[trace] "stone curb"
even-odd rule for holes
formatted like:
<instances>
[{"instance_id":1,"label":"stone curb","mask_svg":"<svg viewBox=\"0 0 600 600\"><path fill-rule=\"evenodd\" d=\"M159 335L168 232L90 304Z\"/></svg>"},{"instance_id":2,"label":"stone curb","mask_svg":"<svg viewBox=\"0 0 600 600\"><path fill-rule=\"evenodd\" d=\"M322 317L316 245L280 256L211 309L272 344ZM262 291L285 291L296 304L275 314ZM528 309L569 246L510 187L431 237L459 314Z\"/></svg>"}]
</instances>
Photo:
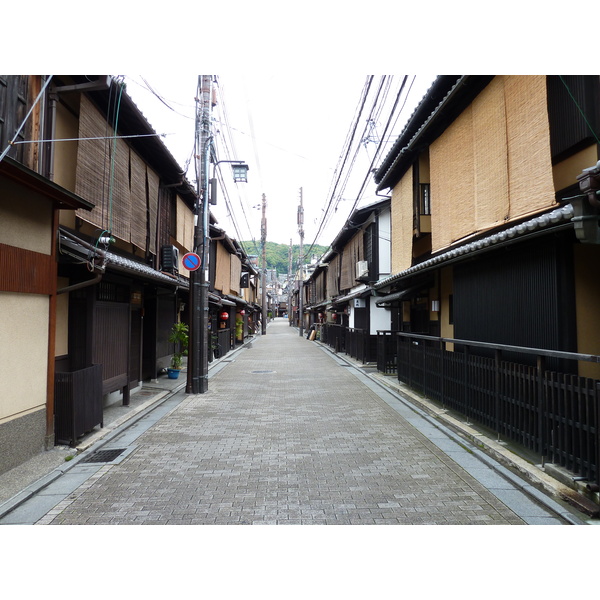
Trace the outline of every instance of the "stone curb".
<instances>
[{"instance_id":1,"label":"stone curb","mask_svg":"<svg viewBox=\"0 0 600 600\"><path fill-rule=\"evenodd\" d=\"M369 373L364 369L365 365L343 354L337 353L326 344L315 341L326 351L358 369L362 374L394 395L422 411L432 424L439 427L440 421L449 429L470 442L474 446L470 449L481 460L515 485L572 524L584 524L585 522L570 513L553 499L540 492L536 486L540 487L553 497L567 503L579 512L596 519L600 510L598 505L535 466L476 429L449 414L446 410L437 406L400 383L394 378L377 373ZM533 485L523 484L523 480L510 471L511 467ZM500 465L492 465L487 458L495 460Z\"/></svg>"}]
</instances>

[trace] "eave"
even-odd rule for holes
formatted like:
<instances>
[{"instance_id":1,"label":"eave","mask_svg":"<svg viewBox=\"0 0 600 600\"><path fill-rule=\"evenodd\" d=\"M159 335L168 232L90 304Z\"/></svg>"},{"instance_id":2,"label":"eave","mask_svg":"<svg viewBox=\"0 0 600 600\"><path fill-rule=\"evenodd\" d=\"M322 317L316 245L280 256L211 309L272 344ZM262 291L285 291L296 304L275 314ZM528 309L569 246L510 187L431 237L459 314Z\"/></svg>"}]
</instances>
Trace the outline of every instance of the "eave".
<instances>
[{"instance_id":1,"label":"eave","mask_svg":"<svg viewBox=\"0 0 600 600\"><path fill-rule=\"evenodd\" d=\"M423 273L452 264L485 252L535 236L562 229L574 227L573 220L575 213L573 205L567 204L549 212L537 216L503 230L485 236L480 239L459 245L452 249L440 252L431 258L373 284L373 289L379 290L392 285L419 273Z\"/></svg>"},{"instance_id":2,"label":"eave","mask_svg":"<svg viewBox=\"0 0 600 600\"><path fill-rule=\"evenodd\" d=\"M30 190L36 192L52 201L55 208L66 210L72 210L78 209L93 210L94 204L89 202L25 166L17 161L7 156L0 163L0 174Z\"/></svg>"},{"instance_id":3,"label":"eave","mask_svg":"<svg viewBox=\"0 0 600 600\"><path fill-rule=\"evenodd\" d=\"M378 191L393 188L416 159L421 151L442 134L445 130L489 83L494 76L464 76L439 76L435 81L409 120L407 124L374 176Z\"/></svg>"}]
</instances>

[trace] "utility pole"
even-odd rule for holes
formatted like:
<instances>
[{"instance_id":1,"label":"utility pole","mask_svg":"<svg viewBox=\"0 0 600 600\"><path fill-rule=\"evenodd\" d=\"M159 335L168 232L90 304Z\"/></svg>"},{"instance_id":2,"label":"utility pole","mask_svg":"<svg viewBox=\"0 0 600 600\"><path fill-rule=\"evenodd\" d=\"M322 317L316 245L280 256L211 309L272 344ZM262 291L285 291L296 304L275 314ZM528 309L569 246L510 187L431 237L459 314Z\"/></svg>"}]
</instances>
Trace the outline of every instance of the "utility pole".
<instances>
[{"instance_id":1,"label":"utility pole","mask_svg":"<svg viewBox=\"0 0 600 600\"><path fill-rule=\"evenodd\" d=\"M191 283L190 290L191 302L190 317L191 321L188 366L187 393L198 394L208 391L208 284L206 271L208 263L208 238L209 170L211 141L212 75L203 75L198 77L198 91L196 119L196 153L198 203L196 209L196 219L194 235L194 250L200 257L200 268L190 274Z\"/></svg>"},{"instance_id":2,"label":"utility pole","mask_svg":"<svg viewBox=\"0 0 600 600\"><path fill-rule=\"evenodd\" d=\"M304 259L303 254L303 242L304 232L303 228L304 218L302 188L300 188L300 203L298 209L298 229L300 237L299 264L300 271L299 288L299 335L303 337L303 279L304 281L303 264Z\"/></svg>"},{"instance_id":3,"label":"utility pole","mask_svg":"<svg viewBox=\"0 0 600 600\"><path fill-rule=\"evenodd\" d=\"M267 315L266 292L266 245L267 231L266 208L266 197L264 193L262 196L262 208L261 231L262 262L262 323L261 334L266 335Z\"/></svg>"},{"instance_id":4,"label":"utility pole","mask_svg":"<svg viewBox=\"0 0 600 600\"><path fill-rule=\"evenodd\" d=\"M293 250L292 239L290 239L290 243L288 253L288 276L287 280L288 298L287 304L288 310L288 322L291 327L293 317L292 308L293 292L291 284L292 279L293 265Z\"/></svg>"}]
</instances>

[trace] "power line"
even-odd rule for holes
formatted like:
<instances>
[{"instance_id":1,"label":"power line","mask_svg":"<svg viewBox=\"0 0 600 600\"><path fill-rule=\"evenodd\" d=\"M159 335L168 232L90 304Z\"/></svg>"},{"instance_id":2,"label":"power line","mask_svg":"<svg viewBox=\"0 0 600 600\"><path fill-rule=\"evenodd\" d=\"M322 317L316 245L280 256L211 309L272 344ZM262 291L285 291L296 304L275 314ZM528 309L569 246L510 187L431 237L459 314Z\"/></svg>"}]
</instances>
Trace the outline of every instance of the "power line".
<instances>
[{"instance_id":1,"label":"power line","mask_svg":"<svg viewBox=\"0 0 600 600\"><path fill-rule=\"evenodd\" d=\"M10 150L15 141L22 129L25 125L35 107L43 95L51 80L53 76L50 75L42 87L39 93L25 117L15 133L12 140L10 140L8 145L4 151L0 155L0 162L3 160Z\"/></svg>"},{"instance_id":2,"label":"power line","mask_svg":"<svg viewBox=\"0 0 600 600\"><path fill-rule=\"evenodd\" d=\"M338 195L335 198L335 205L332 212L331 205L335 195L335 191L343 173L340 172L329 204L322 218L321 224L311 248L316 242L320 234L321 230L327 226L338 207L344 191L347 185L357 160L362 142L378 107L384 102L379 100L388 79L386 76L382 76L380 83L371 107L369 116L366 121L360 143L355 148L351 163L345 173L344 179ZM350 152L357 128L359 124L362 111L366 103L373 76L368 80L369 85L365 92L360 111L356 119L346 155L346 159L344 165ZM387 98L387 91L383 98ZM389 83L387 83L387 89L389 89ZM378 111L381 112L381 107Z\"/></svg>"},{"instance_id":3,"label":"power line","mask_svg":"<svg viewBox=\"0 0 600 600\"><path fill-rule=\"evenodd\" d=\"M191 108L191 105L186 105L182 103L178 103L172 100L167 100L154 89L148 82L144 77L140 76L140 79L144 82L144 86L142 86L133 79L131 81L140 87L144 87L150 92L164 105L170 110L175 113L187 119L194 120L194 118L175 109L171 104L178 104L183 107Z\"/></svg>"},{"instance_id":4,"label":"power line","mask_svg":"<svg viewBox=\"0 0 600 600\"><path fill-rule=\"evenodd\" d=\"M222 145L223 149L223 155L232 160L237 159L234 141L229 124L229 119L223 86L219 84L217 88L219 95L221 101L216 104L221 115L221 124L225 125L224 132L221 127L217 130L218 138ZM241 244L242 236L239 227L235 219L235 212L223 179L221 178L221 184L226 200L226 204L230 218L238 235L238 239ZM246 208L250 209L249 204L246 196L242 197L239 186L236 186L237 190L237 198L245 220L248 231L248 235L253 241L256 244L248 218Z\"/></svg>"},{"instance_id":5,"label":"power line","mask_svg":"<svg viewBox=\"0 0 600 600\"><path fill-rule=\"evenodd\" d=\"M337 174L337 178L332 184L333 188L330 192L329 199L313 242L310 247L311 249L317 241L325 223L325 221L330 210L335 196L335 191L338 185L345 165L348 158L364 106L373 80L373 76L369 76L366 81L356 110L358 111L354 119L346 138L342 151L344 154L343 160L341 154L334 175Z\"/></svg>"},{"instance_id":6,"label":"power line","mask_svg":"<svg viewBox=\"0 0 600 600\"><path fill-rule=\"evenodd\" d=\"M389 113L384 131L380 139L373 157L370 162L370 165L355 199L349 214L353 213L361 199L368 181L372 177L373 167L387 141L386 139L388 130L396 124L401 113L404 109L406 105L408 94L412 88L415 78L413 77L401 108L398 113L397 108L407 84L408 76L404 76L401 83L393 105ZM386 100L389 93L391 81L384 82L385 76L381 81L377 94L371 109L371 115L381 115ZM333 196L332 196L327 210L323 216L316 236L307 253L308 254L316 243L322 230L329 222L332 216L330 209ZM350 172L348 171L346 176L335 206L335 210L337 210L341 196L349 180ZM354 167L355 161L358 154L357 148L350 166ZM365 133L370 125L368 119L365 128ZM340 173L336 182L337 187L342 173ZM346 158L347 158L350 148L347 149ZM385 91L381 97L383 89Z\"/></svg>"},{"instance_id":7,"label":"power line","mask_svg":"<svg viewBox=\"0 0 600 600\"><path fill-rule=\"evenodd\" d=\"M372 177L372 171L375 161L378 157L383 144L383 141L387 132L405 86L408 76L405 75L393 105L381 140L379 143L372 161L358 194L355 202L350 212L351 215L360 201L364 189L368 180Z\"/></svg>"}]
</instances>

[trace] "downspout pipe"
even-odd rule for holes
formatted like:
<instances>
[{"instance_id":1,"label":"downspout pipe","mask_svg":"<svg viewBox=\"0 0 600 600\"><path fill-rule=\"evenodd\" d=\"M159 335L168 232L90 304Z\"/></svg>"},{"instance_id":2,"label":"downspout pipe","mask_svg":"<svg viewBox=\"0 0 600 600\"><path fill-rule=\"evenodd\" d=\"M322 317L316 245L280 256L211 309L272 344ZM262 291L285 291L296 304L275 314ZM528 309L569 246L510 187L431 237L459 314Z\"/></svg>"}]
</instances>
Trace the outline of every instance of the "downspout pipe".
<instances>
[{"instance_id":1,"label":"downspout pipe","mask_svg":"<svg viewBox=\"0 0 600 600\"><path fill-rule=\"evenodd\" d=\"M94 265L95 276L88 280L67 286L56 291L58 295L94 285L100 282L105 271L106 256L103 251L82 240L66 231L59 231L58 236L63 235L86 248L93 253L93 256L99 256L103 263L99 266Z\"/></svg>"},{"instance_id":2,"label":"downspout pipe","mask_svg":"<svg viewBox=\"0 0 600 600\"><path fill-rule=\"evenodd\" d=\"M76 290L94 285L100 282L103 276L103 272L97 272L94 278L65 287L57 290L57 295L70 292Z\"/></svg>"},{"instance_id":3,"label":"downspout pipe","mask_svg":"<svg viewBox=\"0 0 600 600\"><path fill-rule=\"evenodd\" d=\"M49 119L50 121L49 125L50 131L48 139L53 140L56 134L57 105L58 101L58 96L54 84L50 89L49 97L50 115ZM45 159L47 178L54 182L54 166L55 144L50 141L47 145L47 156Z\"/></svg>"}]
</instances>

